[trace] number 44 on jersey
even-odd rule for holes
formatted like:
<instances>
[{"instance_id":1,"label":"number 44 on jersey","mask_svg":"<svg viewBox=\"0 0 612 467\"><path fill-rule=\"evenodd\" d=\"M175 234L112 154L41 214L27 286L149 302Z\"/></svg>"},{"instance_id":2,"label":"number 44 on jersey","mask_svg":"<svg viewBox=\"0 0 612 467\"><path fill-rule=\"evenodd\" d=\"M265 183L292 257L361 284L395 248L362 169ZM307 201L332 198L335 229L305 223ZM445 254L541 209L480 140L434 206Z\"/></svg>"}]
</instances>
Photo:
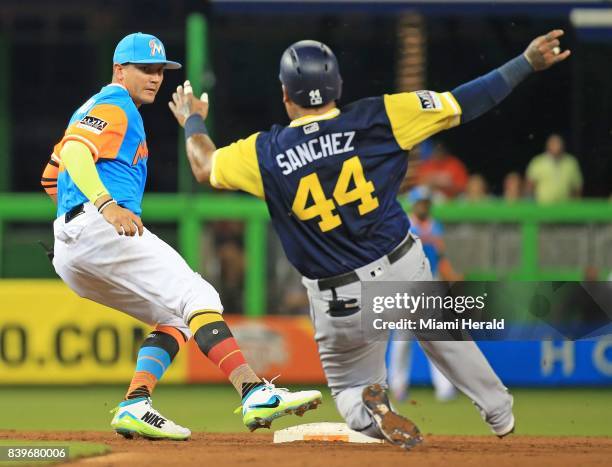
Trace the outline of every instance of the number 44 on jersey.
<instances>
[{"instance_id":1,"label":"number 44 on jersey","mask_svg":"<svg viewBox=\"0 0 612 467\"><path fill-rule=\"evenodd\" d=\"M320 218L318 225L322 232L326 232L336 228L342 224L340 216L334 213L336 207L359 201L361 202L357 207L360 215L362 216L376 209L379 205L378 199L373 195L375 188L372 182L365 179L363 167L357 155L344 162L333 192L333 199L327 199L317 173L312 173L300 179L297 191L292 206L292 210L300 220L305 221L318 217ZM310 197L313 202L310 206L306 206ZM352 181L354 188L349 189Z\"/></svg>"}]
</instances>

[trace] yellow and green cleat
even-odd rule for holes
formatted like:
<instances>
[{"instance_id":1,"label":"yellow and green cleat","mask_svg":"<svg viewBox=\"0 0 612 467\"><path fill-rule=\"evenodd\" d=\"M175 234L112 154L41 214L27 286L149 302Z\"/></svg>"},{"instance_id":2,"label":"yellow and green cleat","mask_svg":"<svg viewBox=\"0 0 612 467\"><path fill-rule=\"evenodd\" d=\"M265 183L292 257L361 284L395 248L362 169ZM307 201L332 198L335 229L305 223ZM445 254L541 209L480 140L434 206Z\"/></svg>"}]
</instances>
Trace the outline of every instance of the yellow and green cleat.
<instances>
[{"instance_id":1,"label":"yellow and green cleat","mask_svg":"<svg viewBox=\"0 0 612 467\"><path fill-rule=\"evenodd\" d=\"M152 439L187 440L191 435L190 430L176 424L162 415L152 407L152 402L150 398L142 397L142 398L127 400L120 403L116 408L111 411L114 415L111 426L117 433L129 439L137 436Z\"/></svg>"},{"instance_id":2,"label":"yellow and green cleat","mask_svg":"<svg viewBox=\"0 0 612 467\"><path fill-rule=\"evenodd\" d=\"M278 388L270 382L264 380L265 384L255 388L248 393L243 399L242 405L236 409L234 413L240 413L242 410L243 422L251 432L259 428L270 428L272 421L283 416L291 414L301 416L308 410L316 409L322 402L322 396L320 392L315 390L306 391L292 392L285 388Z\"/></svg>"}]
</instances>

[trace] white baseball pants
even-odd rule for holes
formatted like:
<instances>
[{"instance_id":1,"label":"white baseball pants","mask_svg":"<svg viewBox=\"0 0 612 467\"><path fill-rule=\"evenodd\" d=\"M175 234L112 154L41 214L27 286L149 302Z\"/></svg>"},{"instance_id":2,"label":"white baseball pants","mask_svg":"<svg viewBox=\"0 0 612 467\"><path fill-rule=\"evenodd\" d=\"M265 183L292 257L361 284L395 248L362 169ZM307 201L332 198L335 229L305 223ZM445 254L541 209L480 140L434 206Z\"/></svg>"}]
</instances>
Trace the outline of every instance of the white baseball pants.
<instances>
[{"instance_id":1,"label":"white baseball pants","mask_svg":"<svg viewBox=\"0 0 612 467\"><path fill-rule=\"evenodd\" d=\"M197 273L193 271L174 249L145 228L142 236L127 237L118 235L113 226L106 222L91 203L85 203L85 211L66 224L63 215L54 221L55 247L53 264L57 273L71 289L81 296L123 312L149 325L157 324L177 327L188 338L192 335L186 323L191 313L200 310L223 310L217 291Z\"/></svg>"}]
</instances>

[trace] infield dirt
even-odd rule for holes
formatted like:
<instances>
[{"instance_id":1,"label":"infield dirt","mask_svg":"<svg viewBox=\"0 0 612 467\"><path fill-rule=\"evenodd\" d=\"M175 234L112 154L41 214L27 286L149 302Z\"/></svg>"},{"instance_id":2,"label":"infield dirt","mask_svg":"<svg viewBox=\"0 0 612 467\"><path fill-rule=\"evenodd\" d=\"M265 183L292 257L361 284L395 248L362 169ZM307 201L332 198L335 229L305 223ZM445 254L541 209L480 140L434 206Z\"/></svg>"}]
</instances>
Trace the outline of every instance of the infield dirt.
<instances>
[{"instance_id":1,"label":"infield dirt","mask_svg":"<svg viewBox=\"0 0 612 467\"><path fill-rule=\"evenodd\" d=\"M493 437L426 435L425 443L409 452L404 451L389 445L359 445L340 443L302 442L283 444L272 444L272 433L241 434L195 433L191 440L183 442L151 441L140 439L126 440L110 432L23 432L5 430L0 432L0 439L36 441L84 441L106 444L112 449L111 453L103 456L78 460L65 465L102 465L107 466L132 465L162 466L173 465L201 465L219 467L244 466L254 467L279 465L285 467L323 466L328 467L362 466L383 467L389 465L412 465L438 467L453 465L466 466L524 467L539 466L609 466L612 458L612 438L602 437L539 437L515 435L502 440Z\"/></svg>"}]
</instances>

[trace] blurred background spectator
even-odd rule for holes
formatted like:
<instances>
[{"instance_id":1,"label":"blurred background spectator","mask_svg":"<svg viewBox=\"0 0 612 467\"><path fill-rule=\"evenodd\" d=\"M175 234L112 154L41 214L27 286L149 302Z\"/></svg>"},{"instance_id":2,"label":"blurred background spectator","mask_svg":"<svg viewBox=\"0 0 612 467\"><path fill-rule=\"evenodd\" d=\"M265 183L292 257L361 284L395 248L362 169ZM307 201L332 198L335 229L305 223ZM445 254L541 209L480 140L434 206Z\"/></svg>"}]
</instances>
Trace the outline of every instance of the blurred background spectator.
<instances>
[{"instance_id":1,"label":"blurred background spectator","mask_svg":"<svg viewBox=\"0 0 612 467\"><path fill-rule=\"evenodd\" d=\"M418 181L419 171L422 161L425 157L425 152L422 144L419 144L410 150L408 154L408 167L406 173L398 191L398 194L404 194L413 188L418 185Z\"/></svg>"},{"instance_id":2,"label":"blurred background spectator","mask_svg":"<svg viewBox=\"0 0 612 467\"><path fill-rule=\"evenodd\" d=\"M490 198L488 191L488 184L484 177L480 174L474 174L469 177L467 184L465 192L462 198L464 201L471 202L480 202L485 201Z\"/></svg>"},{"instance_id":3,"label":"blurred background spectator","mask_svg":"<svg viewBox=\"0 0 612 467\"><path fill-rule=\"evenodd\" d=\"M426 185L432 189L435 198L441 197L445 199L452 199L464 192L468 181L468 172L464 164L458 158L451 154L445 144L441 142L436 142L433 147L430 157L422 162L418 168L417 175L417 180L419 185Z\"/></svg>"},{"instance_id":4,"label":"blurred background spectator","mask_svg":"<svg viewBox=\"0 0 612 467\"><path fill-rule=\"evenodd\" d=\"M244 310L243 305L244 273L245 273L244 234L244 225L242 222L226 220L216 221L211 223L211 228L213 232L215 250L219 266L218 277L214 284L220 295L225 310L229 313L243 314Z\"/></svg>"},{"instance_id":5,"label":"blurred background spectator","mask_svg":"<svg viewBox=\"0 0 612 467\"><path fill-rule=\"evenodd\" d=\"M528 165L526 177L528 191L534 195L535 200L539 203L553 203L566 201L573 197L580 197L582 190L583 179L579 164L574 156L565 152L565 142L559 134L551 134L548 138L545 145L545 152L534 157Z\"/></svg>"},{"instance_id":6,"label":"blurred background spectator","mask_svg":"<svg viewBox=\"0 0 612 467\"><path fill-rule=\"evenodd\" d=\"M463 280L464 276L454 270L445 255L446 249L443 237L444 230L442 224L431 217L432 198L433 194L430 188L426 186L417 186L410 191L408 198L411 204L410 231L421 239L424 251L429 263L434 280L455 281ZM411 376L411 362L412 358L411 349L412 340L406 336L393 334L390 339L388 349L388 380L391 391L396 400L401 401L407 399L410 386ZM430 360L429 368L436 399L442 402L449 401L457 397L457 390L453 385L438 369Z\"/></svg>"},{"instance_id":7,"label":"blurred background spectator","mask_svg":"<svg viewBox=\"0 0 612 467\"><path fill-rule=\"evenodd\" d=\"M448 259L445 255L446 251L446 247L443 239L444 231L443 225L438 221L432 218L431 213L433 192L427 186L418 186L411 190L408 198L411 204L411 212L409 216L411 225L410 231L421 239L424 251L429 261L432 274L435 280L456 281L463 280L464 276L454 271Z\"/></svg>"},{"instance_id":8,"label":"blurred background spectator","mask_svg":"<svg viewBox=\"0 0 612 467\"><path fill-rule=\"evenodd\" d=\"M503 199L507 202L513 202L521 200L524 196L524 182L522 176L517 172L510 172L505 176L503 184Z\"/></svg>"}]
</instances>

